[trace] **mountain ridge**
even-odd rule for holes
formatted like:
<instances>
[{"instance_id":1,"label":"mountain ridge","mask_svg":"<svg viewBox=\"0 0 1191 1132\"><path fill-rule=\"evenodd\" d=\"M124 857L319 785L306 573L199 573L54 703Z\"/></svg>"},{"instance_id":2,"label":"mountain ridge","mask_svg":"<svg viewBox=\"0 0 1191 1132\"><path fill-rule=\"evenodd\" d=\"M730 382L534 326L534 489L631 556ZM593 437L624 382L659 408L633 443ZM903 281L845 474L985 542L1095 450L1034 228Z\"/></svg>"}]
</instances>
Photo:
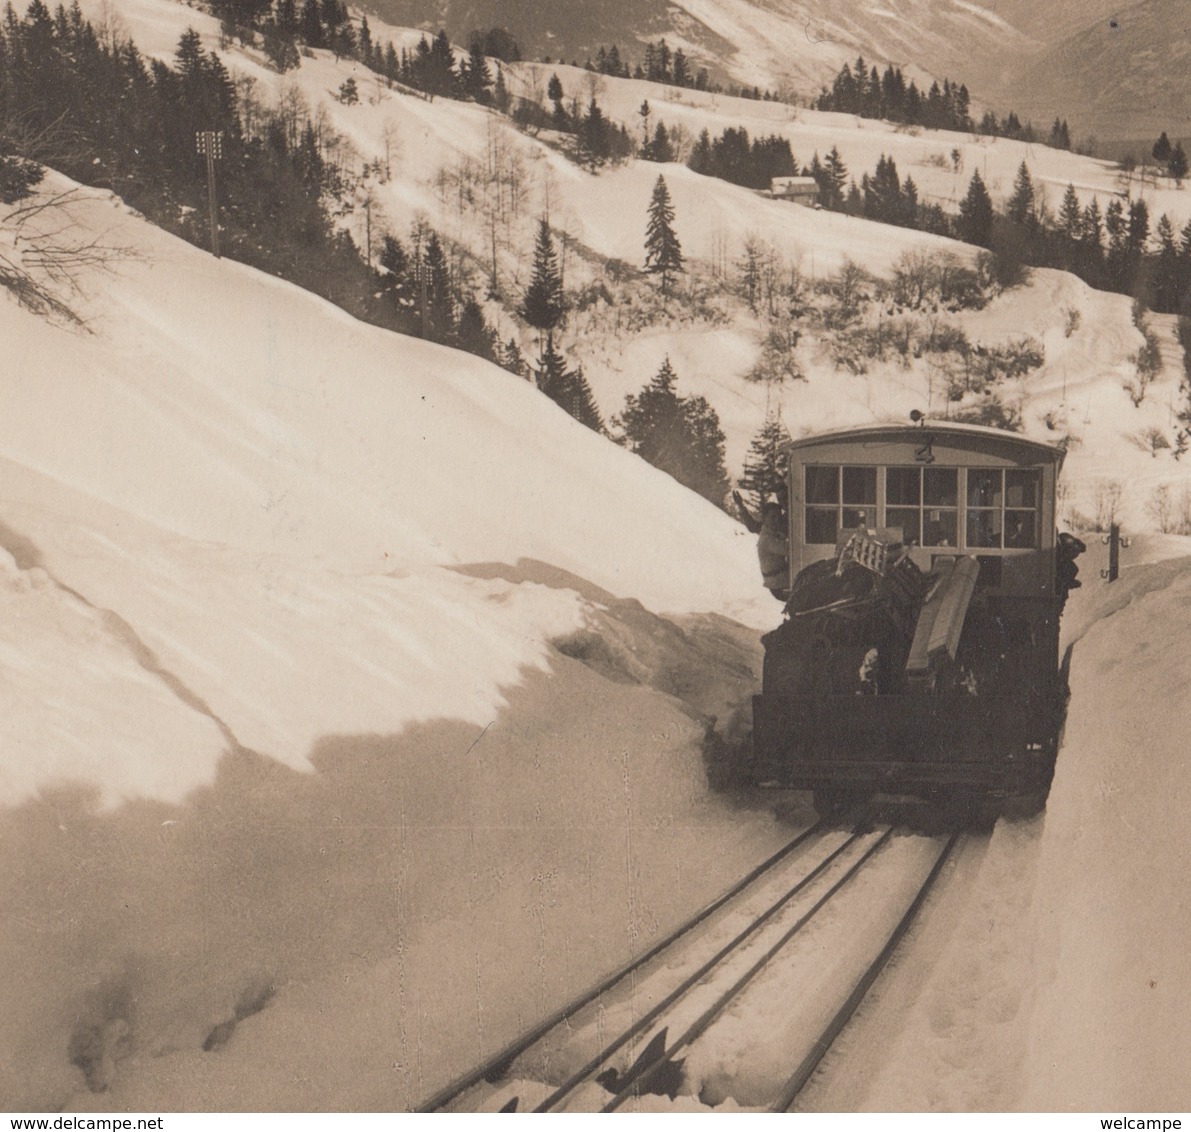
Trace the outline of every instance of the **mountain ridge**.
<instances>
[{"instance_id":1,"label":"mountain ridge","mask_svg":"<svg viewBox=\"0 0 1191 1132\"><path fill-rule=\"evenodd\" d=\"M1065 117L1079 134L1109 139L1143 137L1166 130L1174 137L1191 135L1191 45L1186 32L1191 23L1191 0L1142 0L1112 18L1096 20L1055 44L1041 55L1017 62L999 88L1002 95L1012 91L1020 114L1042 120L1058 115Z\"/></svg>"}]
</instances>

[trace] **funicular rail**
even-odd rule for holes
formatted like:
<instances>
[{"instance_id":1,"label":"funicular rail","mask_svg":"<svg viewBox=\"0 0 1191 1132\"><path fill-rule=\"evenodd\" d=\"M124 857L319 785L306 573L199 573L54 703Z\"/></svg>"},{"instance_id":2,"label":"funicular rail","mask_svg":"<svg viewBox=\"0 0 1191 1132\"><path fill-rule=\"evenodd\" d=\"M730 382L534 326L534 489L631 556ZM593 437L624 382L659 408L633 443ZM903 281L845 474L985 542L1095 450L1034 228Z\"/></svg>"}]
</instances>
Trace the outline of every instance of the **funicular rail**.
<instances>
[{"instance_id":1,"label":"funicular rail","mask_svg":"<svg viewBox=\"0 0 1191 1132\"><path fill-rule=\"evenodd\" d=\"M421 1113L443 1110L478 1083L500 1079L515 1060L551 1030L567 1021L685 936L759 880L806 843L823 834L829 823L820 821L793 838L784 846L747 873L722 894L673 930L642 954L604 978L515 1039L503 1048L448 1084L418 1105L413 1111Z\"/></svg>"},{"instance_id":2,"label":"funicular rail","mask_svg":"<svg viewBox=\"0 0 1191 1132\"><path fill-rule=\"evenodd\" d=\"M890 845L895 825L872 826L872 813L856 809L841 816L859 821L849 832L850 822L822 822L799 835L666 938L420 1105L416 1111L516 1111L612 1111L648 1093L677 1095L667 1081L681 1080L683 1063L677 1055L703 1042L710 1051L721 1038L705 1036L753 985L766 994L763 977L780 970L793 941ZM793 1099L906 932L959 836L954 834L940 850L911 904L827 1030L811 1040L815 1025L805 1027L810 1050L782 1095ZM872 933L881 929L856 921L868 954ZM898 843L918 845L915 859L926 864L922 842L908 837ZM868 883L882 885L888 871L875 873ZM549 1066L566 1065L561 1080ZM911 877L903 871L898 883L903 889ZM896 854L883 867L899 868ZM574 1041L571 1055L559 1056ZM612 1021L610 1037L601 1027Z\"/></svg>"}]
</instances>

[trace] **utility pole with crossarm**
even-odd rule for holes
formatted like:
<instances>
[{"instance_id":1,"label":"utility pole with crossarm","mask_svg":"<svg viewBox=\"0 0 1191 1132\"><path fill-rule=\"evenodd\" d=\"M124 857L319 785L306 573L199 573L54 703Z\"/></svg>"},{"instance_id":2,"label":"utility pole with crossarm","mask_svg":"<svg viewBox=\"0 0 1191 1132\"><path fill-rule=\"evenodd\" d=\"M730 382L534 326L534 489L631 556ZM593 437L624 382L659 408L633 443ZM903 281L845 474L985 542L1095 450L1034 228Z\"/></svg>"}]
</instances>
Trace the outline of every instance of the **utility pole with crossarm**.
<instances>
[{"instance_id":1,"label":"utility pole with crossarm","mask_svg":"<svg viewBox=\"0 0 1191 1132\"><path fill-rule=\"evenodd\" d=\"M222 131L205 130L196 132L196 151L206 157L211 240L211 251L216 258L220 257L215 163L222 158Z\"/></svg>"}]
</instances>

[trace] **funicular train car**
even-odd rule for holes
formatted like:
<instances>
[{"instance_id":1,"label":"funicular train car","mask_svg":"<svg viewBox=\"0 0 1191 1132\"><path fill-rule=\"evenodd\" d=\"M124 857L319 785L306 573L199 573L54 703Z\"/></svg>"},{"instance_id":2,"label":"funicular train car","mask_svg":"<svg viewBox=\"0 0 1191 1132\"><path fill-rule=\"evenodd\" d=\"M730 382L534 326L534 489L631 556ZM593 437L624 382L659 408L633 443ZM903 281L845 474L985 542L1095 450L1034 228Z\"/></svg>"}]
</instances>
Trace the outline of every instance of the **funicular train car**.
<instances>
[{"instance_id":1,"label":"funicular train car","mask_svg":"<svg viewBox=\"0 0 1191 1132\"><path fill-rule=\"evenodd\" d=\"M816 806L823 811L860 794L883 793L1017 800L1033 808L1045 803L1066 706L1066 678L1059 661L1059 618L1082 543L1056 533L1055 499L1063 449L992 428L922 420L913 425L881 424L812 436L788 445L789 590L784 622L766 637L762 691L753 701L754 729L749 780L815 791Z\"/></svg>"}]
</instances>

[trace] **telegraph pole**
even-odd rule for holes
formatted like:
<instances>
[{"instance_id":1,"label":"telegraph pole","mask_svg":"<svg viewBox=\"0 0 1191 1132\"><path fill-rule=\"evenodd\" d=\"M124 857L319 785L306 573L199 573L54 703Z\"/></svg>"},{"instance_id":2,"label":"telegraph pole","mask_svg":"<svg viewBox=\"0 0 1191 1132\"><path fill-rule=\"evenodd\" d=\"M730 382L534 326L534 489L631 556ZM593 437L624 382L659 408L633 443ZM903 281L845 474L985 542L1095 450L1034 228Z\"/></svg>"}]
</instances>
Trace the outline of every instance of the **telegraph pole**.
<instances>
[{"instance_id":1,"label":"telegraph pole","mask_svg":"<svg viewBox=\"0 0 1191 1132\"><path fill-rule=\"evenodd\" d=\"M1101 570L1101 576L1111 583L1118 579L1119 573L1119 553L1121 548L1128 548L1130 544L1130 538L1121 536L1119 524L1114 522L1110 526L1110 533L1101 539L1109 548L1109 568Z\"/></svg>"},{"instance_id":2,"label":"telegraph pole","mask_svg":"<svg viewBox=\"0 0 1191 1132\"><path fill-rule=\"evenodd\" d=\"M211 249L214 256L220 259L216 175L216 161L222 159L222 131L207 130L196 132L196 151L206 157L211 241Z\"/></svg>"}]
</instances>

